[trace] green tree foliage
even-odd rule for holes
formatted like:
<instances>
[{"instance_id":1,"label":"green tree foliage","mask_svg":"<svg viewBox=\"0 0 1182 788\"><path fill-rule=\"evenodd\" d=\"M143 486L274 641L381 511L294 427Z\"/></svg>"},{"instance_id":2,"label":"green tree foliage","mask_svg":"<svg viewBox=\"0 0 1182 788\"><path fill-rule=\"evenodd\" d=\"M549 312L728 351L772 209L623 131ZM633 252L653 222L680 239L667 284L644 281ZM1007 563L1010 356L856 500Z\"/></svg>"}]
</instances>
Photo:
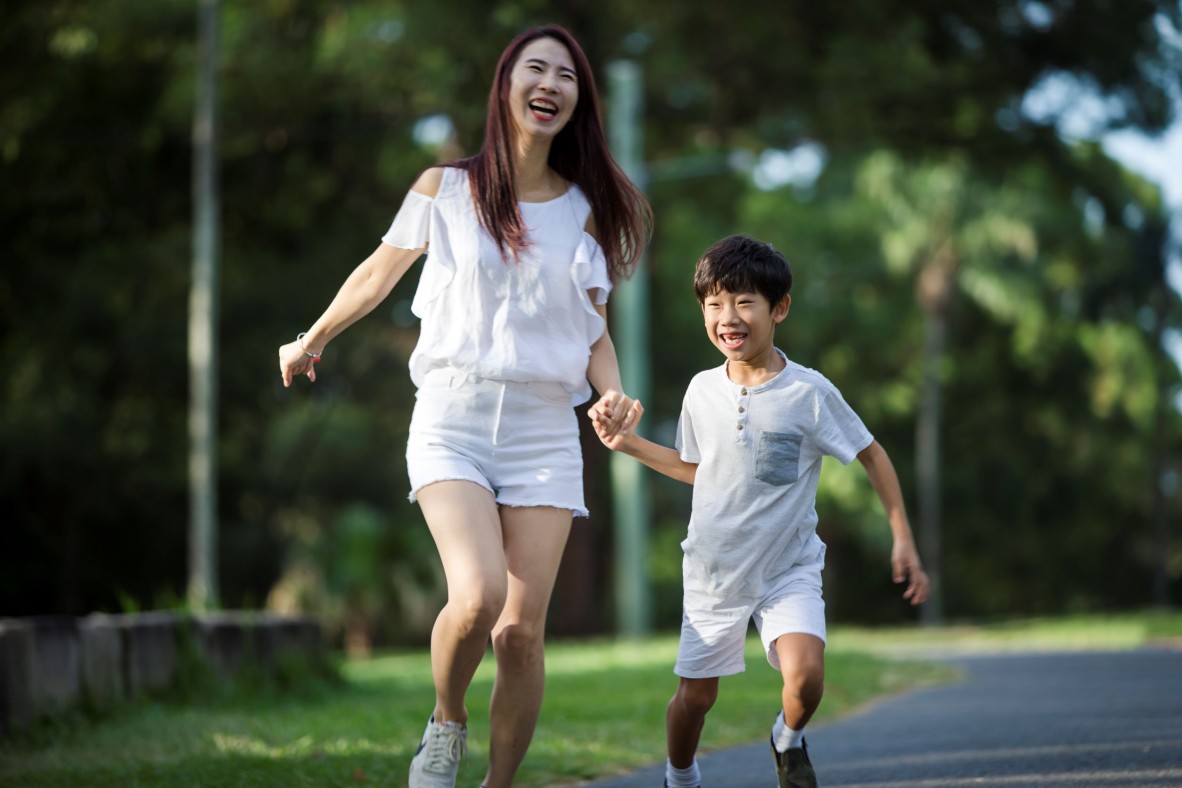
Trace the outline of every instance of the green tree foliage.
<instances>
[{"instance_id":1,"label":"green tree foliage","mask_svg":"<svg viewBox=\"0 0 1182 788\"><path fill-rule=\"evenodd\" d=\"M408 308L415 276L329 350L315 385L279 386L273 352L320 313L348 271L372 249L419 170L479 145L491 69L502 46L525 24L553 20L573 28L598 69L616 57L635 57L646 72L646 140L658 226L651 252L654 392L648 407L650 434L669 441L686 380L719 360L703 335L689 274L700 251L723 234L745 230L775 243L798 265L800 284L781 341L792 357L831 376L891 451L911 493L923 330L912 268L892 264L888 203L855 187L876 150L908 178L930 163L960 162L962 183L989 204L975 215L1015 216L1037 238L1037 258L995 253L996 264L961 266L942 366L946 609L953 615L1036 612L1142 603L1147 597L1156 474L1178 455L1177 411L1159 408L1177 384L1177 370L1160 356L1160 328L1176 321L1175 297L1163 288L1164 214L1155 191L1116 168L1094 145L1069 145L1020 112L1023 95L1049 73L1069 73L1110 100L1116 122L1155 131L1167 122L1178 57L1160 30L1178 22L1177 3L1065 1L774 3L745 4L438 0L268 0L223 4L220 96L222 211L220 532L223 603L313 607L373 643L422 638L441 593L437 558L416 508L406 501L403 450L414 391L404 370L418 330ZM5 271L0 280L1 499L0 614L77 613L180 597L185 571L186 344L195 8L182 0L14 0L0 29L0 223ZM900 615L886 572L883 529L864 483L834 467L819 498L831 561L826 593L838 617L873 619ZM807 139L821 143L830 159L816 185L763 191L730 165ZM676 623L678 542L688 504L686 489L655 479L661 623ZM598 513L563 574L606 586L608 527ZM592 512L609 512L602 478L588 479ZM430 117L455 137L415 134ZM970 251L977 236L963 223L956 241ZM591 472L603 465L599 447L588 447Z\"/></svg>"}]
</instances>

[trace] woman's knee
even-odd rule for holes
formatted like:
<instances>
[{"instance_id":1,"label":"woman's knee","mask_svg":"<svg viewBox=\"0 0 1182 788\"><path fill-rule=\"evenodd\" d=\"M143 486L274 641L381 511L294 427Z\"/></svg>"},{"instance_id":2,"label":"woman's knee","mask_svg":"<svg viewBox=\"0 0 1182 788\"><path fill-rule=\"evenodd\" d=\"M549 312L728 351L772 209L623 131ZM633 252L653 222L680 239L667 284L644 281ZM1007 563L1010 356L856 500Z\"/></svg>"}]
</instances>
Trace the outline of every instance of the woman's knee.
<instances>
[{"instance_id":1,"label":"woman's knee","mask_svg":"<svg viewBox=\"0 0 1182 788\"><path fill-rule=\"evenodd\" d=\"M493 634L493 647L499 661L508 658L520 664L525 664L540 656L543 648L544 632L543 626L528 621L521 620L502 624Z\"/></svg>"},{"instance_id":2,"label":"woman's knee","mask_svg":"<svg viewBox=\"0 0 1182 788\"><path fill-rule=\"evenodd\" d=\"M500 616L504 606L506 597L505 590L491 584L480 588L470 590L449 601L449 607L452 621L464 634L477 633L486 635L492 630Z\"/></svg>"}]
</instances>

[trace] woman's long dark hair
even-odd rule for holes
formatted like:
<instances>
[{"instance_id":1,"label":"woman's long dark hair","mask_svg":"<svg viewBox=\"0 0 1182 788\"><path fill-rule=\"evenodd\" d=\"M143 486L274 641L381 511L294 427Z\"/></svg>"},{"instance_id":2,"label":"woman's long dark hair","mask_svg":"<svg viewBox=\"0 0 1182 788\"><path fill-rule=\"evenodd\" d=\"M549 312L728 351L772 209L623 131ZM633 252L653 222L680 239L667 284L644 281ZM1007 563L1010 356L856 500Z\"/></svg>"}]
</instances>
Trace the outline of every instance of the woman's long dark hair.
<instances>
[{"instance_id":1,"label":"woman's long dark hair","mask_svg":"<svg viewBox=\"0 0 1182 788\"><path fill-rule=\"evenodd\" d=\"M631 276L651 232L652 214L647 198L623 173L609 152L603 128L599 99L590 65L581 47L569 32L559 25L546 25L525 30L512 40L500 56L489 97L484 143L477 155L450 163L468 171L473 198L481 224L497 244L503 257L517 257L529 244L516 195L514 129L509 112L510 74L523 48L532 41L549 36L567 47L574 63L579 94L571 119L552 141L548 165L563 178L581 187L590 204L599 242L604 251L612 281Z\"/></svg>"}]
</instances>

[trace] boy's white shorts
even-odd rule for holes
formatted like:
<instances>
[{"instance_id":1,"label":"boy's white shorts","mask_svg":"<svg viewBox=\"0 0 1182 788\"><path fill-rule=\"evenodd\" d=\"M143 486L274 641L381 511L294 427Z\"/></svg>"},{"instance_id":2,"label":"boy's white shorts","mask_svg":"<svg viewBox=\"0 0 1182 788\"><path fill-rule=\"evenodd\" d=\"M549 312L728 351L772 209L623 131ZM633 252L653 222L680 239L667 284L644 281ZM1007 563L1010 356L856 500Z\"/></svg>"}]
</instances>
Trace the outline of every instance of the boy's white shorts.
<instances>
[{"instance_id":1,"label":"boy's white shorts","mask_svg":"<svg viewBox=\"0 0 1182 788\"><path fill-rule=\"evenodd\" d=\"M583 494L583 466L577 418L568 390L554 382L526 383L484 379L454 369L436 369L427 373L418 391L410 425L406 456L411 488L409 499L413 503L420 488L437 481L469 480L492 492L497 503L508 506L548 506L572 510L573 516L587 516Z\"/></svg>"},{"instance_id":2,"label":"boy's white shorts","mask_svg":"<svg viewBox=\"0 0 1182 788\"><path fill-rule=\"evenodd\" d=\"M720 600L687 584L684 591L683 618L675 674L685 678L711 678L740 673L745 670L744 650L749 620L754 620L770 664L779 671L780 665L773 643L780 635L801 633L815 636L825 642L826 630L821 579L822 562L793 567L775 583L769 593L758 599Z\"/></svg>"}]
</instances>

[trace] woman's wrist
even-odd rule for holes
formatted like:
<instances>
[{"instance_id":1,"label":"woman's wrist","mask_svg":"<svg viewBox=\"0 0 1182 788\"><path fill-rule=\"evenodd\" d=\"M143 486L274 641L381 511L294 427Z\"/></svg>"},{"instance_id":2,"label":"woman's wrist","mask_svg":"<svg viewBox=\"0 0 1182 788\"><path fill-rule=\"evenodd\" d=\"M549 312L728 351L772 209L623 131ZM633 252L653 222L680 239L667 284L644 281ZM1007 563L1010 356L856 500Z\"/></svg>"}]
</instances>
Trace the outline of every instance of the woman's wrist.
<instances>
[{"instance_id":1,"label":"woman's wrist","mask_svg":"<svg viewBox=\"0 0 1182 788\"><path fill-rule=\"evenodd\" d=\"M304 353L310 358L317 359L322 355L323 349L317 350L313 350L311 346L305 342L308 332L301 332L297 335L296 342L297 344Z\"/></svg>"}]
</instances>

